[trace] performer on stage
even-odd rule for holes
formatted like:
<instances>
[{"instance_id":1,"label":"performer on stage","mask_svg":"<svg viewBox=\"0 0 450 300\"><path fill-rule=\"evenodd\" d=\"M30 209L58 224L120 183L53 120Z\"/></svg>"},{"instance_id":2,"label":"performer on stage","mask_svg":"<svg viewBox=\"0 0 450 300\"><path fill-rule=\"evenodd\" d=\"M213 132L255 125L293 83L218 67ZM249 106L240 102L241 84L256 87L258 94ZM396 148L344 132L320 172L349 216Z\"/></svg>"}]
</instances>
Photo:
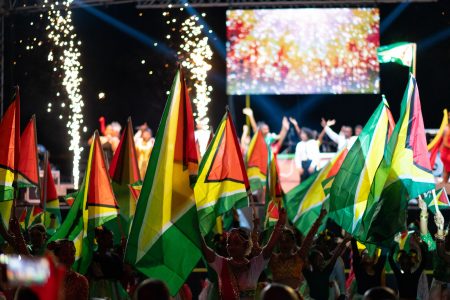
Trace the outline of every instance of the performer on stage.
<instances>
[{"instance_id":1,"label":"performer on stage","mask_svg":"<svg viewBox=\"0 0 450 300\"><path fill-rule=\"evenodd\" d=\"M265 139L266 143L270 146L273 153L278 153L281 149L283 142L286 137L287 133L289 129L289 120L285 117L283 117L282 122L282 126L279 134L271 133L269 127L266 123L262 122L256 122L254 116L253 112L251 108L243 108L243 114L249 117L253 132L256 133L259 127L261 132Z\"/></svg>"},{"instance_id":2,"label":"performer on stage","mask_svg":"<svg viewBox=\"0 0 450 300\"><path fill-rule=\"evenodd\" d=\"M441 147L440 151L441 159L443 163L444 167L443 174L443 184L448 183L450 175L450 116L449 118L449 123L444 131L442 144Z\"/></svg>"},{"instance_id":3,"label":"performer on stage","mask_svg":"<svg viewBox=\"0 0 450 300\"><path fill-rule=\"evenodd\" d=\"M351 127L349 126L342 126L340 131L339 134L333 131L330 127L334 125L337 122L334 120L328 120L322 119L321 124L325 131L328 137L338 145L338 151L342 149L346 146L350 148L352 144L356 141L357 136L352 136L353 131Z\"/></svg>"},{"instance_id":4,"label":"performer on stage","mask_svg":"<svg viewBox=\"0 0 450 300\"><path fill-rule=\"evenodd\" d=\"M316 171L319 164L320 156L319 146L317 142L313 137L313 131L307 128L303 128L301 132L301 141L297 144L295 152L295 165L299 171L301 183L302 182L307 179L310 175Z\"/></svg>"},{"instance_id":5,"label":"performer on stage","mask_svg":"<svg viewBox=\"0 0 450 300\"><path fill-rule=\"evenodd\" d=\"M144 123L137 132L134 137L137 157L139 170L140 172L140 176L142 180L144 179L148 164L150 157L154 144L155 139L153 138L151 129Z\"/></svg>"}]
</instances>

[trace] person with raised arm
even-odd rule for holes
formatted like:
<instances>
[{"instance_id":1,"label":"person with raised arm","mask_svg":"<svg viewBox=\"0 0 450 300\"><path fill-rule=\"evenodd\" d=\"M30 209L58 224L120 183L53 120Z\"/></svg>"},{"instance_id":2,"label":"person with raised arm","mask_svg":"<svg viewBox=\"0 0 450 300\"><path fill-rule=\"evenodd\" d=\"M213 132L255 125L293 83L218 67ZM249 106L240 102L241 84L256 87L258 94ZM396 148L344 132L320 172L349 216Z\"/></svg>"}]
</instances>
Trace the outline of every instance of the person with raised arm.
<instances>
[{"instance_id":1,"label":"person with raised arm","mask_svg":"<svg viewBox=\"0 0 450 300\"><path fill-rule=\"evenodd\" d=\"M394 243L390 251L388 259L389 259L389 263L396 279L398 289L399 293L400 299L408 300L412 300L417 299L418 292L419 280L421 276L425 266L425 253L426 249L423 245L424 243L421 244L421 260L419 266L413 271L414 261L412 255L404 250L400 250L397 255L398 266L394 258L395 249L398 244Z\"/></svg>"},{"instance_id":2,"label":"person with raised arm","mask_svg":"<svg viewBox=\"0 0 450 300\"><path fill-rule=\"evenodd\" d=\"M312 130L307 128L303 128L301 134L301 141L297 145L295 151L295 165L299 172L300 176L300 182L304 181L316 171L318 167L320 159L320 153L319 146L316 140L314 140Z\"/></svg>"},{"instance_id":3,"label":"person with raised arm","mask_svg":"<svg viewBox=\"0 0 450 300\"><path fill-rule=\"evenodd\" d=\"M337 260L342 254L346 246L350 239L350 236L346 235L342 242L336 248L331 258L326 262L324 258L324 254L320 250L316 249L312 250L309 256L309 265L304 268L303 273L307 281L309 288L311 298L318 300L328 300L330 291L329 286L330 280L330 276L334 268L335 264Z\"/></svg>"},{"instance_id":4,"label":"person with raised arm","mask_svg":"<svg viewBox=\"0 0 450 300\"><path fill-rule=\"evenodd\" d=\"M325 132L330 139L338 145L338 151L346 147L350 148L356 140L357 136L352 136L353 131L351 127L347 126L342 126L340 131L339 134L332 130L331 126L335 125L336 121L334 120L326 120L322 118L321 125L324 128Z\"/></svg>"},{"instance_id":5,"label":"person with raised arm","mask_svg":"<svg viewBox=\"0 0 450 300\"><path fill-rule=\"evenodd\" d=\"M442 214L439 210L436 211L434 219L437 229L434 240L428 230L428 217L427 204L419 196L418 204L421 211L420 216L420 227L421 239L425 242L428 247L428 251L433 251L433 278L430 289L430 299L442 299L443 295L450 295L450 256L447 252L450 248L450 240L446 238L447 234L444 228L444 218Z\"/></svg>"},{"instance_id":6,"label":"person with raised arm","mask_svg":"<svg viewBox=\"0 0 450 300\"><path fill-rule=\"evenodd\" d=\"M286 210L282 207L279 211L279 218L267 244L262 249L260 253L249 259L247 259L252 249L252 240L247 231L241 228L236 228L231 230L228 235L226 248L229 255L227 258L219 255L207 246L203 238L201 239L203 255L208 263L216 272L218 276L219 286L219 298L225 300L234 300L241 299L248 300L254 298L259 277L267 265L274 248L277 243L286 222Z\"/></svg>"},{"instance_id":7,"label":"person with raised arm","mask_svg":"<svg viewBox=\"0 0 450 300\"><path fill-rule=\"evenodd\" d=\"M253 110L250 108L243 108L243 114L247 116L250 120L251 126L254 133L256 133L259 128L266 142L271 148L271 149L275 154L279 153L282 146L283 142L287 135L290 125L289 121L287 117L283 117L282 122L282 126L280 132L277 134L270 132L270 128L266 123L262 122L257 123L254 117Z\"/></svg>"},{"instance_id":8,"label":"person with raised arm","mask_svg":"<svg viewBox=\"0 0 450 300\"><path fill-rule=\"evenodd\" d=\"M296 290L300 290L300 291L304 297L308 294L307 285L302 272L307 257L313 242L314 237L318 230L326 213L326 209L322 209L319 216L302 242L300 248L297 247L294 231L288 228L283 229L282 233L279 240L279 253L273 253L270 259L269 266L273 278L273 282L287 285Z\"/></svg>"},{"instance_id":9,"label":"person with raised arm","mask_svg":"<svg viewBox=\"0 0 450 300\"><path fill-rule=\"evenodd\" d=\"M372 288L382 286L382 275L386 260L386 256L383 252L376 261L376 257L369 255L369 254L366 248L360 255L356 240L352 238L351 242L352 248L353 266L353 270L354 270L357 288L357 293L361 298L367 290Z\"/></svg>"}]
</instances>

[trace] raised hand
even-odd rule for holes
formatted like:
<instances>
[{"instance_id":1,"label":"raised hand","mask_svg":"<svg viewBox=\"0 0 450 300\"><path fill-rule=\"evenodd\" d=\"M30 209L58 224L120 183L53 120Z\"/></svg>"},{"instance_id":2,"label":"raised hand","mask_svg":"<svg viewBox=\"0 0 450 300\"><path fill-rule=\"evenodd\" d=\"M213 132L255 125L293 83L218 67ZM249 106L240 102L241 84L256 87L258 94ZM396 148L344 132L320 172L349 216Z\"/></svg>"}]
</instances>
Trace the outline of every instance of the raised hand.
<instances>
[{"instance_id":1,"label":"raised hand","mask_svg":"<svg viewBox=\"0 0 450 300\"><path fill-rule=\"evenodd\" d=\"M435 214L434 219L436 225L439 231L444 229L444 222L445 222L444 218L442 214L438 209Z\"/></svg>"},{"instance_id":2,"label":"raised hand","mask_svg":"<svg viewBox=\"0 0 450 300\"><path fill-rule=\"evenodd\" d=\"M290 125L289 121L287 117L283 117L282 122L282 127L287 130L289 129Z\"/></svg>"},{"instance_id":3,"label":"raised hand","mask_svg":"<svg viewBox=\"0 0 450 300\"><path fill-rule=\"evenodd\" d=\"M418 199L418 204L419 208L423 211L427 211L427 205L424 200L420 197Z\"/></svg>"},{"instance_id":4,"label":"raised hand","mask_svg":"<svg viewBox=\"0 0 450 300\"><path fill-rule=\"evenodd\" d=\"M333 119L331 120L327 120L326 122L326 126L330 127L331 126L335 125L336 121L337 120Z\"/></svg>"},{"instance_id":5,"label":"raised hand","mask_svg":"<svg viewBox=\"0 0 450 300\"><path fill-rule=\"evenodd\" d=\"M253 116L253 110L250 108L244 108L242 112L243 112L243 114L248 116L251 117Z\"/></svg>"},{"instance_id":6,"label":"raised hand","mask_svg":"<svg viewBox=\"0 0 450 300\"><path fill-rule=\"evenodd\" d=\"M289 121L295 126L298 126L298 123L295 118L291 117L289 117Z\"/></svg>"}]
</instances>

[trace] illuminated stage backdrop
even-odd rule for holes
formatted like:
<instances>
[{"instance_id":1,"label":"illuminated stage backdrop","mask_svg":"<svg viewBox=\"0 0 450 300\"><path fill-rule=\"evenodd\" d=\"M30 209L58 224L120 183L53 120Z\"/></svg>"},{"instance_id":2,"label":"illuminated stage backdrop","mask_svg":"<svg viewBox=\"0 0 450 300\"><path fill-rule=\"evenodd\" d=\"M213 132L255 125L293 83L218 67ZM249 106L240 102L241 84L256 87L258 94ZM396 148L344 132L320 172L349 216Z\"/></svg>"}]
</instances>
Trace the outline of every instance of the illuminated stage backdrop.
<instances>
[{"instance_id":1,"label":"illuminated stage backdrop","mask_svg":"<svg viewBox=\"0 0 450 300\"><path fill-rule=\"evenodd\" d=\"M379 93L379 64L377 58L377 49L379 45L379 9L373 8L346 9L348 8L330 9L271 9L249 10L227 10L227 93L236 95L247 94L312 94Z\"/></svg>"}]
</instances>

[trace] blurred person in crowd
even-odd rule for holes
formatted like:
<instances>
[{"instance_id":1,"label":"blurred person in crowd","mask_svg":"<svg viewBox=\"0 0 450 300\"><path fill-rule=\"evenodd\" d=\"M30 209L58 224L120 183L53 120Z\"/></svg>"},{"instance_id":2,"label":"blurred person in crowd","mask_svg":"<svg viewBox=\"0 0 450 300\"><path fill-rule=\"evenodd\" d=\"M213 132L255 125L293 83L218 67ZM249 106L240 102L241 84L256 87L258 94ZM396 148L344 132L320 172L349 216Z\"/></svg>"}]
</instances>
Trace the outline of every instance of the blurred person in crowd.
<instances>
[{"instance_id":1,"label":"blurred person in crowd","mask_svg":"<svg viewBox=\"0 0 450 300\"><path fill-rule=\"evenodd\" d=\"M247 258L250 254L252 250L252 240L248 232L241 228L234 228L229 232L227 240L227 250L229 257L220 256L206 245L204 239L202 239L202 248L203 254L208 263L217 273L219 284L219 296L223 299L238 299L249 300L255 297L258 280L261 274L267 265L268 261L272 254L274 248L277 243L286 222L286 212L283 208L279 210L279 218L271 235L267 243L259 254L249 259Z\"/></svg>"},{"instance_id":2,"label":"blurred person in crowd","mask_svg":"<svg viewBox=\"0 0 450 300\"><path fill-rule=\"evenodd\" d=\"M59 262L65 266L67 271L66 276L64 282L64 300L87 300L89 296L89 285L88 281L86 277L76 272L71 269L75 261L75 255L76 251L75 246L73 242L67 239L62 239L50 242L47 246L48 250L52 251L57 258Z\"/></svg>"},{"instance_id":3,"label":"blurred person in crowd","mask_svg":"<svg viewBox=\"0 0 450 300\"><path fill-rule=\"evenodd\" d=\"M302 242L300 248L297 247L295 235L293 230L286 228L283 230L278 243L279 253L273 253L270 259L269 268L272 274L273 282L286 285L301 292L302 296L308 296L309 294L308 288L302 272L315 235L320 226L323 219L326 214L326 210L322 209L319 216Z\"/></svg>"},{"instance_id":4,"label":"blurred person in crowd","mask_svg":"<svg viewBox=\"0 0 450 300\"><path fill-rule=\"evenodd\" d=\"M122 261L119 255L114 252L113 247L113 233L109 230L103 227L99 227L95 229L95 237L99 248L94 252L91 264L88 271L89 285L89 292L90 298L107 298L111 300L128 299L128 295L122 286L120 281L124 273L124 269Z\"/></svg>"},{"instance_id":5,"label":"blurred person in crowd","mask_svg":"<svg viewBox=\"0 0 450 300\"><path fill-rule=\"evenodd\" d=\"M153 279L147 279L142 281L136 289L133 295L133 300L169 300L171 299L168 288L164 282L159 280Z\"/></svg>"},{"instance_id":6,"label":"blurred person in crowd","mask_svg":"<svg viewBox=\"0 0 450 300\"><path fill-rule=\"evenodd\" d=\"M369 289L365 294L364 293L363 300L393 300L397 299L395 292L391 289L387 287L383 287L380 286Z\"/></svg>"},{"instance_id":7,"label":"blurred person in crowd","mask_svg":"<svg viewBox=\"0 0 450 300\"><path fill-rule=\"evenodd\" d=\"M272 284L267 285L263 290L260 297L261 300L276 300L280 299L291 300L299 300L303 298L291 287L286 285L276 283L272 283Z\"/></svg>"},{"instance_id":8,"label":"blurred person in crowd","mask_svg":"<svg viewBox=\"0 0 450 300\"><path fill-rule=\"evenodd\" d=\"M46 249L46 229L44 225L40 223L36 223L29 227L28 232L29 239L30 243L27 246L29 251L31 255L36 256L42 256L44 253Z\"/></svg>"}]
</instances>

